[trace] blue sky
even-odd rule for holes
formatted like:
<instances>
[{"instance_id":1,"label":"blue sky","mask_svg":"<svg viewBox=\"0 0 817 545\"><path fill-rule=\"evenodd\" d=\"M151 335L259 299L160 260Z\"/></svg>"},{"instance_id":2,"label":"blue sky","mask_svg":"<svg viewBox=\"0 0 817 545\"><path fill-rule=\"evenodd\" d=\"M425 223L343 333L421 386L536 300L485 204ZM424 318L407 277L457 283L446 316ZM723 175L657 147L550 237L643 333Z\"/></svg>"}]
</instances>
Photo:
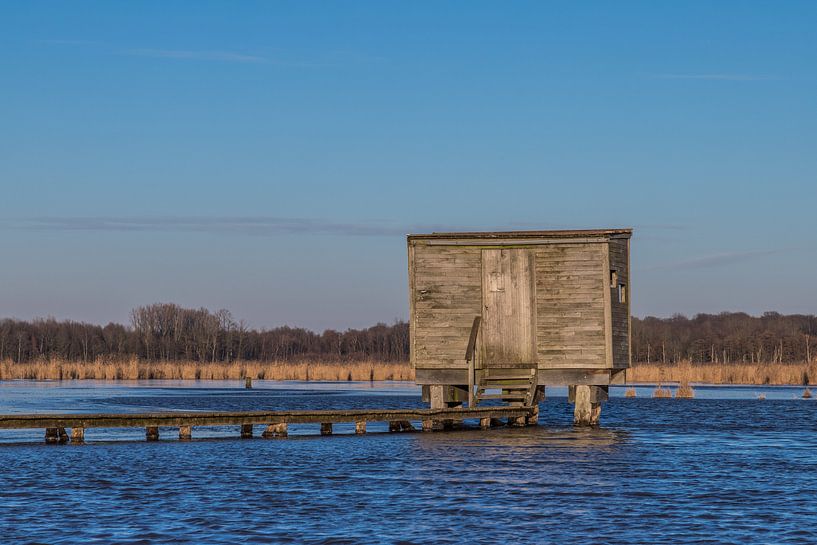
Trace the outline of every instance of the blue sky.
<instances>
[{"instance_id":1,"label":"blue sky","mask_svg":"<svg viewBox=\"0 0 817 545\"><path fill-rule=\"evenodd\" d=\"M157 301L228 309L254 326L356 327L407 317L405 232L450 229L633 227L633 311L636 316L733 310L817 313L817 99L817 2L198 2L4 3L0 15L0 316L51 316L96 322L127 321L131 307Z\"/></svg>"}]
</instances>

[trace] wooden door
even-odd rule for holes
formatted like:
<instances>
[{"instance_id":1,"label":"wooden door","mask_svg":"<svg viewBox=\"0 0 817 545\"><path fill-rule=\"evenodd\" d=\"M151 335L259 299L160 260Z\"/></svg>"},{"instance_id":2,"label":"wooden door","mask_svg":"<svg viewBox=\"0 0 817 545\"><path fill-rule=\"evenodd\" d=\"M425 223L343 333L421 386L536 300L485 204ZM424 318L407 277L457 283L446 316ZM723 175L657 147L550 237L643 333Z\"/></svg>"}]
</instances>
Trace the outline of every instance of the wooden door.
<instances>
[{"instance_id":1,"label":"wooden door","mask_svg":"<svg viewBox=\"0 0 817 545\"><path fill-rule=\"evenodd\" d=\"M482 359L483 367L536 365L535 277L534 255L530 249L513 249L486 249L482 251Z\"/></svg>"}]
</instances>

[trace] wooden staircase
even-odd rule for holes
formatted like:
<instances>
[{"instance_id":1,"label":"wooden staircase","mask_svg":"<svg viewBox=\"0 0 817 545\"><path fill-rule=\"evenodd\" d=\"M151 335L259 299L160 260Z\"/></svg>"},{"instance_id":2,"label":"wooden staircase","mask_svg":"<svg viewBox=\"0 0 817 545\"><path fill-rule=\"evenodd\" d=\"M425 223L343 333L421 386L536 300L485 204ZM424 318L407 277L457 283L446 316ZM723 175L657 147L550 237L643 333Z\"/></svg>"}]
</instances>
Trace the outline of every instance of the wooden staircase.
<instances>
[{"instance_id":1,"label":"wooden staircase","mask_svg":"<svg viewBox=\"0 0 817 545\"><path fill-rule=\"evenodd\" d=\"M537 383L536 367L488 367L481 371L476 387L476 392L474 398L474 406L479 406L483 401L496 400L511 406L531 406L534 401Z\"/></svg>"}]
</instances>

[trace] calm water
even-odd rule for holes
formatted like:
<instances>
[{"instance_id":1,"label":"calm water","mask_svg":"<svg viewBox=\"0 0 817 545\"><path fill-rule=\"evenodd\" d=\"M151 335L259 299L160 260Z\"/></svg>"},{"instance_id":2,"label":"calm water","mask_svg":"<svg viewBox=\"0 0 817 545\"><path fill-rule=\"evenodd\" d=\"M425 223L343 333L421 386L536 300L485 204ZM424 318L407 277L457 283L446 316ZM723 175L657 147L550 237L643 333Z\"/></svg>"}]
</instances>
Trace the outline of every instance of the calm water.
<instances>
[{"instance_id":1,"label":"calm water","mask_svg":"<svg viewBox=\"0 0 817 545\"><path fill-rule=\"evenodd\" d=\"M812 543L817 534L817 402L794 399L801 389L696 389L696 400L652 400L645 387L634 400L615 396L604 406L601 430L574 430L563 390L554 390L541 407L540 427L478 431L352 435L352 426L336 426L336 436L320 437L313 426L293 426L289 440L238 440L236 428L195 429L192 443L175 441L176 430L162 430L166 441L144 443L142 430L88 430L86 446L47 446L41 443L43 430L0 432L0 543L741 543ZM110 387L101 383L0 383L0 412L128 412L148 410L404 407L421 406L418 389L397 383L378 389L356 384L313 385L260 383L251 391L216 383L172 383ZM767 394L765 402L754 399L761 390ZM385 426L369 425L371 431L385 430Z\"/></svg>"}]
</instances>

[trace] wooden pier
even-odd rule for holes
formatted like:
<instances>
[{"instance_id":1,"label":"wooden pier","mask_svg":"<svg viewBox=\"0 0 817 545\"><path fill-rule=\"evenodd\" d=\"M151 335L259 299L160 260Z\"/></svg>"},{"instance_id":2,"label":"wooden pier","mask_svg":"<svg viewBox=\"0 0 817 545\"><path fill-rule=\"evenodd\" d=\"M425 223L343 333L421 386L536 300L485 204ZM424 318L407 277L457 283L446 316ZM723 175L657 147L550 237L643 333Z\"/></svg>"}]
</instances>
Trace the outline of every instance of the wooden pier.
<instances>
[{"instance_id":1,"label":"wooden pier","mask_svg":"<svg viewBox=\"0 0 817 545\"><path fill-rule=\"evenodd\" d=\"M355 434L366 434L366 422L389 422L389 432L411 431L415 429L411 421L421 422L422 431L427 432L452 428L467 419L479 420L480 429L484 429L503 424L503 419L513 426L535 425L538 414L535 407L525 406L484 406L472 408L324 410L227 412L178 412L115 414L22 414L0 415L0 429L45 429L45 442L57 444L84 442L85 430L91 428L144 428L147 441L159 440L159 428L177 428L179 440L191 440L194 426L237 426L241 438L252 438L255 425L267 426L261 436L265 438L278 438L287 436L289 424L320 424L320 435L331 435L335 423L355 423ZM71 429L70 437L66 430Z\"/></svg>"}]
</instances>

